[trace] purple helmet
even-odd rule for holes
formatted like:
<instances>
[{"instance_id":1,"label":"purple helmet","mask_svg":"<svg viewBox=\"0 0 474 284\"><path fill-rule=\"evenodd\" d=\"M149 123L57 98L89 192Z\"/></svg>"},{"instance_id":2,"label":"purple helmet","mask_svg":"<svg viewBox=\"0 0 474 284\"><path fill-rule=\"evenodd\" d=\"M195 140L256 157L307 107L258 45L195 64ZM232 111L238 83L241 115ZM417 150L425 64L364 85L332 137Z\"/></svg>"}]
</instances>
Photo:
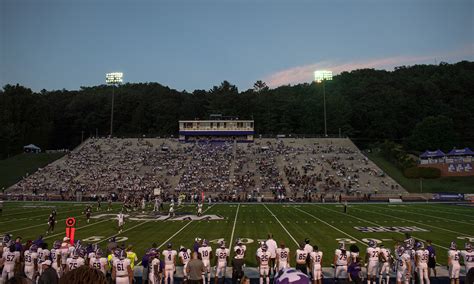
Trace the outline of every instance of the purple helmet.
<instances>
[{"instance_id":1,"label":"purple helmet","mask_svg":"<svg viewBox=\"0 0 474 284\"><path fill-rule=\"evenodd\" d=\"M103 253L101 249L99 248L97 248L95 252L97 258L99 258L103 256Z\"/></svg>"},{"instance_id":2,"label":"purple helmet","mask_svg":"<svg viewBox=\"0 0 474 284\"><path fill-rule=\"evenodd\" d=\"M288 268L290 269L284 269L278 272L279 273L275 276L275 280L274 283L277 284L306 284L310 283L310 281L307 275L293 268Z\"/></svg>"},{"instance_id":3,"label":"purple helmet","mask_svg":"<svg viewBox=\"0 0 474 284\"><path fill-rule=\"evenodd\" d=\"M370 241L369 239L368 245L369 247L374 248L376 247L376 242L375 241L371 239Z\"/></svg>"},{"instance_id":4,"label":"purple helmet","mask_svg":"<svg viewBox=\"0 0 474 284\"><path fill-rule=\"evenodd\" d=\"M457 248L457 243L456 245L455 241L452 241L450 244L450 249L452 250L456 250Z\"/></svg>"},{"instance_id":5,"label":"purple helmet","mask_svg":"<svg viewBox=\"0 0 474 284\"><path fill-rule=\"evenodd\" d=\"M53 248L55 249L59 249L61 246L61 241L57 240L53 243Z\"/></svg>"},{"instance_id":6,"label":"purple helmet","mask_svg":"<svg viewBox=\"0 0 474 284\"><path fill-rule=\"evenodd\" d=\"M38 250L38 246L35 244L33 244L31 245L29 250L32 252L37 252Z\"/></svg>"}]
</instances>

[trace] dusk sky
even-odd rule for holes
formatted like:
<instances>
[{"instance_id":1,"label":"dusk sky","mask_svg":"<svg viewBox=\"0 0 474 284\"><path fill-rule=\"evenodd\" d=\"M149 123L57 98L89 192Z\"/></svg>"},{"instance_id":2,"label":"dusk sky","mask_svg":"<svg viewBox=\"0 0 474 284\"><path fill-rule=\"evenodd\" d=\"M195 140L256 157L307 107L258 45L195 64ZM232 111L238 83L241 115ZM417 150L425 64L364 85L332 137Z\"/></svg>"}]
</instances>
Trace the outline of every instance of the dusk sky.
<instances>
[{"instance_id":1,"label":"dusk sky","mask_svg":"<svg viewBox=\"0 0 474 284\"><path fill-rule=\"evenodd\" d=\"M474 0L331 0L325 1L281 0L171 0L167 1L111 0L0 0L0 85L19 83L34 90L70 89L103 84L106 72L123 71L125 82L157 82L178 90L210 89L226 80L238 86L240 91L251 88L256 80L262 80L272 87L311 81L315 69L329 69L336 73L361 68L369 68L393 70L393 66L438 63L442 61L453 63L462 60L474 60Z\"/></svg>"}]
</instances>

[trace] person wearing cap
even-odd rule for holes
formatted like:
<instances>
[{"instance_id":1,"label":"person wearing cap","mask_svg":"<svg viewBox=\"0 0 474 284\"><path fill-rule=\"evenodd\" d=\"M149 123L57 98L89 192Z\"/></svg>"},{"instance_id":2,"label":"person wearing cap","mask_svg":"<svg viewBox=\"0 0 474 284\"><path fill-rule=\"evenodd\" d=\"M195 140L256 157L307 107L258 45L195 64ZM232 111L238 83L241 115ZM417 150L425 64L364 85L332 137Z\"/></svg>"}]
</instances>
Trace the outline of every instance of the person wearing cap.
<instances>
[{"instance_id":1,"label":"person wearing cap","mask_svg":"<svg viewBox=\"0 0 474 284\"><path fill-rule=\"evenodd\" d=\"M58 283L59 279L56 270L52 268L52 264L51 260L45 260L40 264L42 268L42 272L38 280L38 284L54 284Z\"/></svg>"},{"instance_id":2,"label":"person wearing cap","mask_svg":"<svg viewBox=\"0 0 474 284\"><path fill-rule=\"evenodd\" d=\"M203 274L206 270L206 269L202 260L198 258L199 254L197 252L193 252L192 254L192 258L189 262L186 268L186 271L188 275L188 284L202 284L204 283L203 278Z\"/></svg>"},{"instance_id":3,"label":"person wearing cap","mask_svg":"<svg viewBox=\"0 0 474 284\"><path fill-rule=\"evenodd\" d=\"M131 245L129 245L126 250L128 260L129 258L130 260L130 264L133 271L134 267L135 264L138 260L137 254L134 252L133 251L133 246Z\"/></svg>"}]
</instances>

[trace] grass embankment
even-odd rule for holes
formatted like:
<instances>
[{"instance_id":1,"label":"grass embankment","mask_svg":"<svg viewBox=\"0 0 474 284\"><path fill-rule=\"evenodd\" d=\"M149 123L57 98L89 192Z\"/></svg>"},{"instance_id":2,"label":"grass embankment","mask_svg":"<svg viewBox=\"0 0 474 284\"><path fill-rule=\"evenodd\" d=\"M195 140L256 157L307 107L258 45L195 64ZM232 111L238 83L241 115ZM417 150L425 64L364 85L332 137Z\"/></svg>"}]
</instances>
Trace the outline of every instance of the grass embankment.
<instances>
[{"instance_id":1,"label":"grass embankment","mask_svg":"<svg viewBox=\"0 0 474 284\"><path fill-rule=\"evenodd\" d=\"M368 157L387 174L395 180L408 191L413 193L428 192L446 192L469 193L474 193L474 176L468 177L443 177L435 179L422 179L422 191L419 179L412 179L406 178L401 170L392 163L384 158L383 156L377 153L369 153Z\"/></svg>"},{"instance_id":2,"label":"grass embankment","mask_svg":"<svg viewBox=\"0 0 474 284\"><path fill-rule=\"evenodd\" d=\"M58 159L64 155L64 153L45 153L33 154L23 153L0 161L0 189L9 187L17 182L28 173L28 174L32 174L39 168L43 167L52 162Z\"/></svg>"}]
</instances>

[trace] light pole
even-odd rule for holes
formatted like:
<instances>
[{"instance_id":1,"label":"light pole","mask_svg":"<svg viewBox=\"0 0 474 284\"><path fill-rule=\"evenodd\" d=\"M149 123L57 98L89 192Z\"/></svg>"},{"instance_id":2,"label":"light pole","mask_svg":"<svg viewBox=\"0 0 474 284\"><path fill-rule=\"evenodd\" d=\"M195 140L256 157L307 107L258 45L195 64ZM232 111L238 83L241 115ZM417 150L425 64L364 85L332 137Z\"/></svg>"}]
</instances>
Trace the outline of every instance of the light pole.
<instances>
[{"instance_id":1,"label":"light pole","mask_svg":"<svg viewBox=\"0 0 474 284\"><path fill-rule=\"evenodd\" d=\"M332 80L332 71L322 70L318 70L314 72L315 81L320 84L322 81L323 93L323 98L324 118L324 134L326 138L327 136L327 126L326 107L325 88L325 81L328 80Z\"/></svg>"},{"instance_id":2,"label":"light pole","mask_svg":"<svg viewBox=\"0 0 474 284\"><path fill-rule=\"evenodd\" d=\"M113 86L112 99L111 109L110 128L110 138L112 138L113 134L113 125L114 105L114 93L115 87L117 84L121 84L123 81L123 73L121 72L113 72L111 73L106 73L106 83Z\"/></svg>"}]
</instances>

